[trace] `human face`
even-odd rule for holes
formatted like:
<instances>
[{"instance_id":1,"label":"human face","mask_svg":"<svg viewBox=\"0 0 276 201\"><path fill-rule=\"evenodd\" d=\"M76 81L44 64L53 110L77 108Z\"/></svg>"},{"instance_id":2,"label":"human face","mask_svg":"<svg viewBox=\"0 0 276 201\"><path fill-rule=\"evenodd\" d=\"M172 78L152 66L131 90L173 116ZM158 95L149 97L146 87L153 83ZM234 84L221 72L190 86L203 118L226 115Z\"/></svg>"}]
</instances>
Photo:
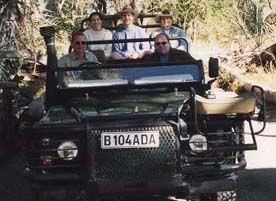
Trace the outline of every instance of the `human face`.
<instances>
[{"instance_id":1,"label":"human face","mask_svg":"<svg viewBox=\"0 0 276 201\"><path fill-rule=\"evenodd\" d=\"M98 15L93 15L90 20L91 26L94 30L99 31L102 29L102 21Z\"/></svg>"},{"instance_id":2,"label":"human face","mask_svg":"<svg viewBox=\"0 0 276 201\"><path fill-rule=\"evenodd\" d=\"M172 23L172 19L169 17L161 17L161 24L163 27L163 28L167 30L171 27Z\"/></svg>"},{"instance_id":3,"label":"human face","mask_svg":"<svg viewBox=\"0 0 276 201\"><path fill-rule=\"evenodd\" d=\"M85 41L85 37L82 35L76 35L73 40L72 39L71 45L75 54L81 58L83 58L86 47Z\"/></svg>"},{"instance_id":4,"label":"human face","mask_svg":"<svg viewBox=\"0 0 276 201\"><path fill-rule=\"evenodd\" d=\"M128 12L124 13L122 15L123 26L126 28L133 24L134 17L132 13Z\"/></svg>"},{"instance_id":5,"label":"human face","mask_svg":"<svg viewBox=\"0 0 276 201\"><path fill-rule=\"evenodd\" d=\"M156 37L155 40L155 52L156 52L161 55L165 55L168 54L168 53L170 49L170 44L166 37L164 35L160 35Z\"/></svg>"}]
</instances>

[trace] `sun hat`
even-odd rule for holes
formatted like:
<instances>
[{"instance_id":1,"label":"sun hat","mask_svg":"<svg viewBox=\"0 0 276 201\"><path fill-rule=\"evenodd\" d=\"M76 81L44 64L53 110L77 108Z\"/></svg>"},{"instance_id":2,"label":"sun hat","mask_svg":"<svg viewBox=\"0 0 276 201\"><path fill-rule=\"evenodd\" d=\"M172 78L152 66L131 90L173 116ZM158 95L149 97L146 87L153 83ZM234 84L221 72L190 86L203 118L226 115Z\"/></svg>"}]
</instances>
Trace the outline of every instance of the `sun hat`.
<instances>
[{"instance_id":1,"label":"sun hat","mask_svg":"<svg viewBox=\"0 0 276 201\"><path fill-rule=\"evenodd\" d=\"M164 17L170 17L173 21L173 18L169 10L165 9L166 10L163 10L161 14L157 15L156 20L157 23L160 23L161 22L161 18Z\"/></svg>"},{"instance_id":2,"label":"sun hat","mask_svg":"<svg viewBox=\"0 0 276 201\"><path fill-rule=\"evenodd\" d=\"M118 13L119 18L120 17L125 13L131 13L134 17L134 18L138 17L138 12L133 9L130 5L125 5L127 6L124 6L122 10L119 12Z\"/></svg>"}]
</instances>

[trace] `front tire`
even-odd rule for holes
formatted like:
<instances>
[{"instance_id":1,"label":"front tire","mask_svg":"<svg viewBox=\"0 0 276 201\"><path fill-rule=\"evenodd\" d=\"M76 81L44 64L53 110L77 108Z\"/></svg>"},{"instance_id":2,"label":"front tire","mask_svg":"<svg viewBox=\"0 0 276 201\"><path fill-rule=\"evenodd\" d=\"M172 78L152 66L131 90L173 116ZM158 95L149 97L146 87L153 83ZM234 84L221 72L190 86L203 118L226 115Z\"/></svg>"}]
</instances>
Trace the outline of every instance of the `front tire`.
<instances>
[{"instance_id":1,"label":"front tire","mask_svg":"<svg viewBox=\"0 0 276 201\"><path fill-rule=\"evenodd\" d=\"M216 193L202 194L200 196L200 201L236 201L237 199L236 190L231 190L233 191L221 191Z\"/></svg>"}]
</instances>

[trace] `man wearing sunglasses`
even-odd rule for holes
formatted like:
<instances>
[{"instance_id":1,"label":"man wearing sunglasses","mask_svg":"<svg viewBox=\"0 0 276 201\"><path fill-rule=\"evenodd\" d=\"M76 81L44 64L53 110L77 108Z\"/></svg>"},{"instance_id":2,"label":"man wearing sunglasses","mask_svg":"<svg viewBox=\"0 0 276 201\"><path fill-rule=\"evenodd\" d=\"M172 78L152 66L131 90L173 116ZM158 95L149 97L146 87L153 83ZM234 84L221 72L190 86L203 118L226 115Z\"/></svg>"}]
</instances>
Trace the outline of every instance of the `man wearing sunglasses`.
<instances>
[{"instance_id":1,"label":"man wearing sunglasses","mask_svg":"<svg viewBox=\"0 0 276 201\"><path fill-rule=\"evenodd\" d=\"M72 52L60 58L58 62L58 66L61 67L75 67L85 62L98 62L97 57L91 52L86 51L86 47L85 38L84 34L81 32L74 32L72 33L71 42ZM67 75L69 79L75 80L80 79L80 71L67 71Z\"/></svg>"},{"instance_id":2,"label":"man wearing sunglasses","mask_svg":"<svg viewBox=\"0 0 276 201\"><path fill-rule=\"evenodd\" d=\"M151 62L149 61L155 62L159 62L163 63L170 62L175 62L187 60L195 60L190 54L184 51L173 48L171 48L171 44L170 44L168 36L164 33L160 33L155 37L154 41L154 45L155 49L154 53L149 55L145 55L143 58L144 61Z\"/></svg>"}]
</instances>

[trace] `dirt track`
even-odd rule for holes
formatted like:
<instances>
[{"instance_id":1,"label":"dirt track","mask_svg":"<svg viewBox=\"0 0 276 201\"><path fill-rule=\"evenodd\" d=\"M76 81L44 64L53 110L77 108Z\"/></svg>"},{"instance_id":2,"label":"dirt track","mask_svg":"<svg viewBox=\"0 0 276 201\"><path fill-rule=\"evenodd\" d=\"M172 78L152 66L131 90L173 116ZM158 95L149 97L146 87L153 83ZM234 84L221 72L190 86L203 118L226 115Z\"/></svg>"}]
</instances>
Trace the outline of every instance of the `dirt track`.
<instances>
[{"instance_id":1,"label":"dirt track","mask_svg":"<svg viewBox=\"0 0 276 201\"><path fill-rule=\"evenodd\" d=\"M258 151L250 151L246 152L247 164L248 162L247 168L239 173L240 177L239 182L239 195L240 199L237 201L276 201L276 163L276 156L275 158L276 151L276 105L269 105L268 110L267 119L268 123L265 130L261 134L264 136L256 136L257 143L258 147ZM254 127L260 127L260 122L254 122ZM249 134L246 137L247 141L249 138ZM274 135L275 137L264 137Z\"/></svg>"}]
</instances>

